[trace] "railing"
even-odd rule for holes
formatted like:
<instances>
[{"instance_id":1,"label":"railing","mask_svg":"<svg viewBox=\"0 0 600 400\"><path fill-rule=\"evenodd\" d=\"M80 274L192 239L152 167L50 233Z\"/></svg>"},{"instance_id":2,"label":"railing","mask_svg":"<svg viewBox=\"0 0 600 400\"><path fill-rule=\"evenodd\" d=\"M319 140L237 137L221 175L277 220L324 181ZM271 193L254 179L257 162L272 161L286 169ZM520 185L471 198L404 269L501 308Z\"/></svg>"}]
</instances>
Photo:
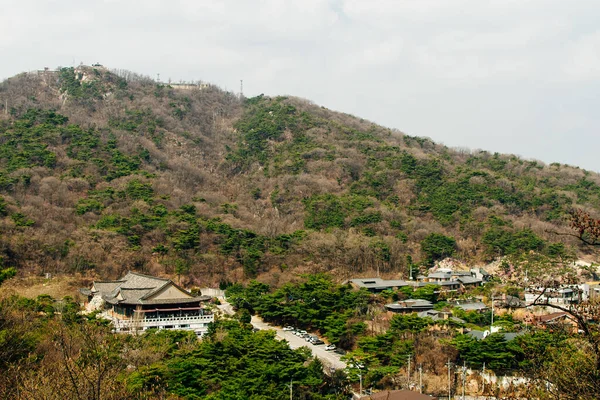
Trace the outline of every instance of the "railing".
<instances>
[{"instance_id":1,"label":"railing","mask_svg":"<svg viewBox=\"0 0 600 400\"><path fill-rule=\"evenodd\" d=\"M174 327L182 325L187 325L187 328L204 328L208 326L208 323L214 322L214 315L210 315L194 316L190 316L154 318L134 319L124 320L112 318L113 323L117 329L130 328L138 327L136 329L151 327L159 327L170 326Z\"/></svg>"},{"instance_id":2,"label":"railing","mask_svg":"<svg viewBox=\"0 0 600 400\"><path fill-rule=\"evenodd\" d=\"M203 316L185 316L179 317L149 318L145 318L141 321L146 324L149 323L155 323L170 322L174 323L179 322L214 322L214 315L205 315Z\"/></svg>"}]
</instances>

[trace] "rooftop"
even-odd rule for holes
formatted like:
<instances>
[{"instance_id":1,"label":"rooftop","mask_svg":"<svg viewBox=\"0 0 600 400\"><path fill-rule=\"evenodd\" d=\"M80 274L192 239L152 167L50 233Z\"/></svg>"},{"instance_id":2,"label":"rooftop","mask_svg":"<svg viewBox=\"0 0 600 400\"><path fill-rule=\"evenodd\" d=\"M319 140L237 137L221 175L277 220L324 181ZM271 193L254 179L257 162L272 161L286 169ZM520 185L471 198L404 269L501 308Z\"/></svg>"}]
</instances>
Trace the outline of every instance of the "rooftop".
<instances>
[{"instance_id":1,"label":"rooftop","mask_svg":"<svg viewBox=\"0 0 600 400\"><path fill-rule=\"evenodd\" d=\"M466 311L479 311L484 310L488 308L483 302L457 302L456 304L452 303L453 306L462 309Z\"/></svg>"},{"instance_id":2,"label":"rooftop","mask_svg":"<svg viewBox=\"0 0 600 400\"><path fill-rule=\"evenodd\" d=\"M356 279L351 279L349 282L354 284L359 287L363 288L372 289L379 289L384 290L389 288L398 287L408 286L409 285L406 281L402 280L386 280L379 278L358 278Z\"/></svg>"},{"instance_id":3,"label":"rooftop","mask_svg":"<svg viewBox=\"0 0 600 400\"><path fill-rule=\"evenodd\" d=\"M366 396L360 397L361 400L430 400L436 398L423 394L419 393L415 391L407 390L387 390L385 391L379 392Z\"/></svg>"},{"instance_id":4,"label":"rooftop","mask_svg":"<svg viewBox=\"0 0 600 400\"><path fill-rule=\"evenodd\" d=\"M427 309L432 309L434 304L429 301L421 299L408 299L410 300L399 301L396 303L386 304L385 307L391 310L413 310L415 311Z\"/></svg>"},{"instance_id":5,"label":"rooftop","mask_svg":"<svg viewBox=\"0 0 600 400\"><path fill-rule=\"evenodd\" d=\"M211 298L207 296L194 297L185 290L177 285L169 279L155 277L133 272L128 272L123 278L113 281L94 281L91 290L79 290L84 294L94 295L99 294L108 304L117 304L140 305L189 303L207 300ZM175 297L158 299L152 298L172 286L175 288Z\"/></svg>"}]
</instances>

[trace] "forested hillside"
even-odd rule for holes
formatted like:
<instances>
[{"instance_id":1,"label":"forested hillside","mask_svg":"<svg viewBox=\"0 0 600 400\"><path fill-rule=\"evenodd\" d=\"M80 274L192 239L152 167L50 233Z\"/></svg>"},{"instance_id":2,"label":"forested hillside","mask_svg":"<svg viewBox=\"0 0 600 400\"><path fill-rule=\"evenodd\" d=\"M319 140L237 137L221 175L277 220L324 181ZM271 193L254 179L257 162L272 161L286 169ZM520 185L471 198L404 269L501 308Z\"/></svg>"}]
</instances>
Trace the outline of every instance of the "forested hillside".
<instances>
[{"instance_id":1,"label":"forested hillside","mask_svg":"<svg viewBox=\"0 0 600 400\"><path fill-rule=\"evenodd\" d=\"M110 72L104 68L80 67L17 76L0 83L0 242L3 271L89 273L112 279L129 268L154 274L179 275L190 283L213 284L259 276L276 286L297 272L331 271L339 279L380 270L384 274L406 277L411 266L423 268L450 255L472 264L485 262L528 249L553 255L584 252L577 241L559 233L569 231L568 212L574 205L594 213L600 205L600 175L574 167L526 160L515 156L446 148L425 138L410 136L346 114L334 112L297 98L261 96L245 99L210 85L181 89L124 71Z\"/></svg>"}]
</instances>

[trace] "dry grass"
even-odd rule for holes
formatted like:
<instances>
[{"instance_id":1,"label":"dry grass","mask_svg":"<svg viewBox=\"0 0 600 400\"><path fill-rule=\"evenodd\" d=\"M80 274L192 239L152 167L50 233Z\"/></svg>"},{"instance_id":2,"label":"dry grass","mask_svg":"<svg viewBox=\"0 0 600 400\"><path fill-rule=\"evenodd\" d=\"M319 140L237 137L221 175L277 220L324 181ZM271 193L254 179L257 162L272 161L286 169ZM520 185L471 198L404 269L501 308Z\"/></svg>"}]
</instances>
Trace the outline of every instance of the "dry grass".
<instances>
[{"instance_id":1,"label":"dry grass","mask_svg":"<svg viewBox=\"0 0 600 400\"><path fill-rule=\"evenodd\" d=\"M4 282L0 289L0 297L8 296L14 294L29 298L36 298L37 296L45 294L58 299L68 296L76 297L78 294L78 288L83 287L88 287L91 282L91 278L83 278L80 276L69 276L61 275L47 279L37 276L33 276L17 277Z\"/></svg>"}]
</instances>

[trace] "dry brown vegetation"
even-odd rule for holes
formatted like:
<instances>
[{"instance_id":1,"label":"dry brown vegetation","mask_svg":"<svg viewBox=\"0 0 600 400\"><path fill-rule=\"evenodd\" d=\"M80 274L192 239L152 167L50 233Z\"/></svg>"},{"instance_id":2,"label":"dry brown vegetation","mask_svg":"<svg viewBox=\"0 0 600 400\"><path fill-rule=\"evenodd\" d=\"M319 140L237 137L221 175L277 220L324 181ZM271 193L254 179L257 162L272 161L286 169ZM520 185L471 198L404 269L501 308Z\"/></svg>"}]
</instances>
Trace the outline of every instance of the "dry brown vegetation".
<instances>
[{"instance_id":1,"label":"dry brown vegetation","mask_svg":"<svg viewBox=\"0 0 600 400\"><path fill-rule=\"evenodd\" d=\"M99 141L91 158L73 156L69 149L73 139L61 134L42 141L57 158L52 167L35 162L15 169L2 157L3 176L12 182L1 189L6 211L0 220L1 244L5 266L16 266L23 273L82 273L114 278L130 268L158 274L182 274L189 283L209 285L256 276L275 282L288 280L301 271L333 271L340 279L377 272L406 278L410 263L428 264L420 244L433 232L456 239L452 254L472 264L487 261L508 251L485 239L490 230L511 235L529 231L546 243L561 242L578 251L576 239L553 234L568 228L564 217L572 205L594 212L600 203L600 176L574 167L523 160L515 156L460 149L452 150L425 138L411 137L347 114L337 113L298 98L263 98L244 100L213 86L179 91L129 72L82 67L69 75L58 73L22 74L0 84L0 99L8 101L8 111L0 104L0 135L5 139L30 109L55 110L85 131L92 130ZM175 214L182 206L194 205L199 227ZM223 245L246 230L262 239L235 244L232 249ZM116 150L137 166L118 171L111 140L116 142ZM151 215L161 205L169 214L153 225L139 217ZM272 242L299 231L305 232L284 249ZM128 225L98 226L107 216L129 220ZM215 218L235 230L232 234L206 225ZM146 195L128 194L135 185L148 185L152 192ZM193 245L177 245L183 231L194 237ZM329 205L339 211L339 220L327 221ZM95 198L99 203L83 211L80 206ZM33 223L27 224L12 215L21 213ZM101 198L108 189L120 194Z\"/></svg>"}]
</instances>

